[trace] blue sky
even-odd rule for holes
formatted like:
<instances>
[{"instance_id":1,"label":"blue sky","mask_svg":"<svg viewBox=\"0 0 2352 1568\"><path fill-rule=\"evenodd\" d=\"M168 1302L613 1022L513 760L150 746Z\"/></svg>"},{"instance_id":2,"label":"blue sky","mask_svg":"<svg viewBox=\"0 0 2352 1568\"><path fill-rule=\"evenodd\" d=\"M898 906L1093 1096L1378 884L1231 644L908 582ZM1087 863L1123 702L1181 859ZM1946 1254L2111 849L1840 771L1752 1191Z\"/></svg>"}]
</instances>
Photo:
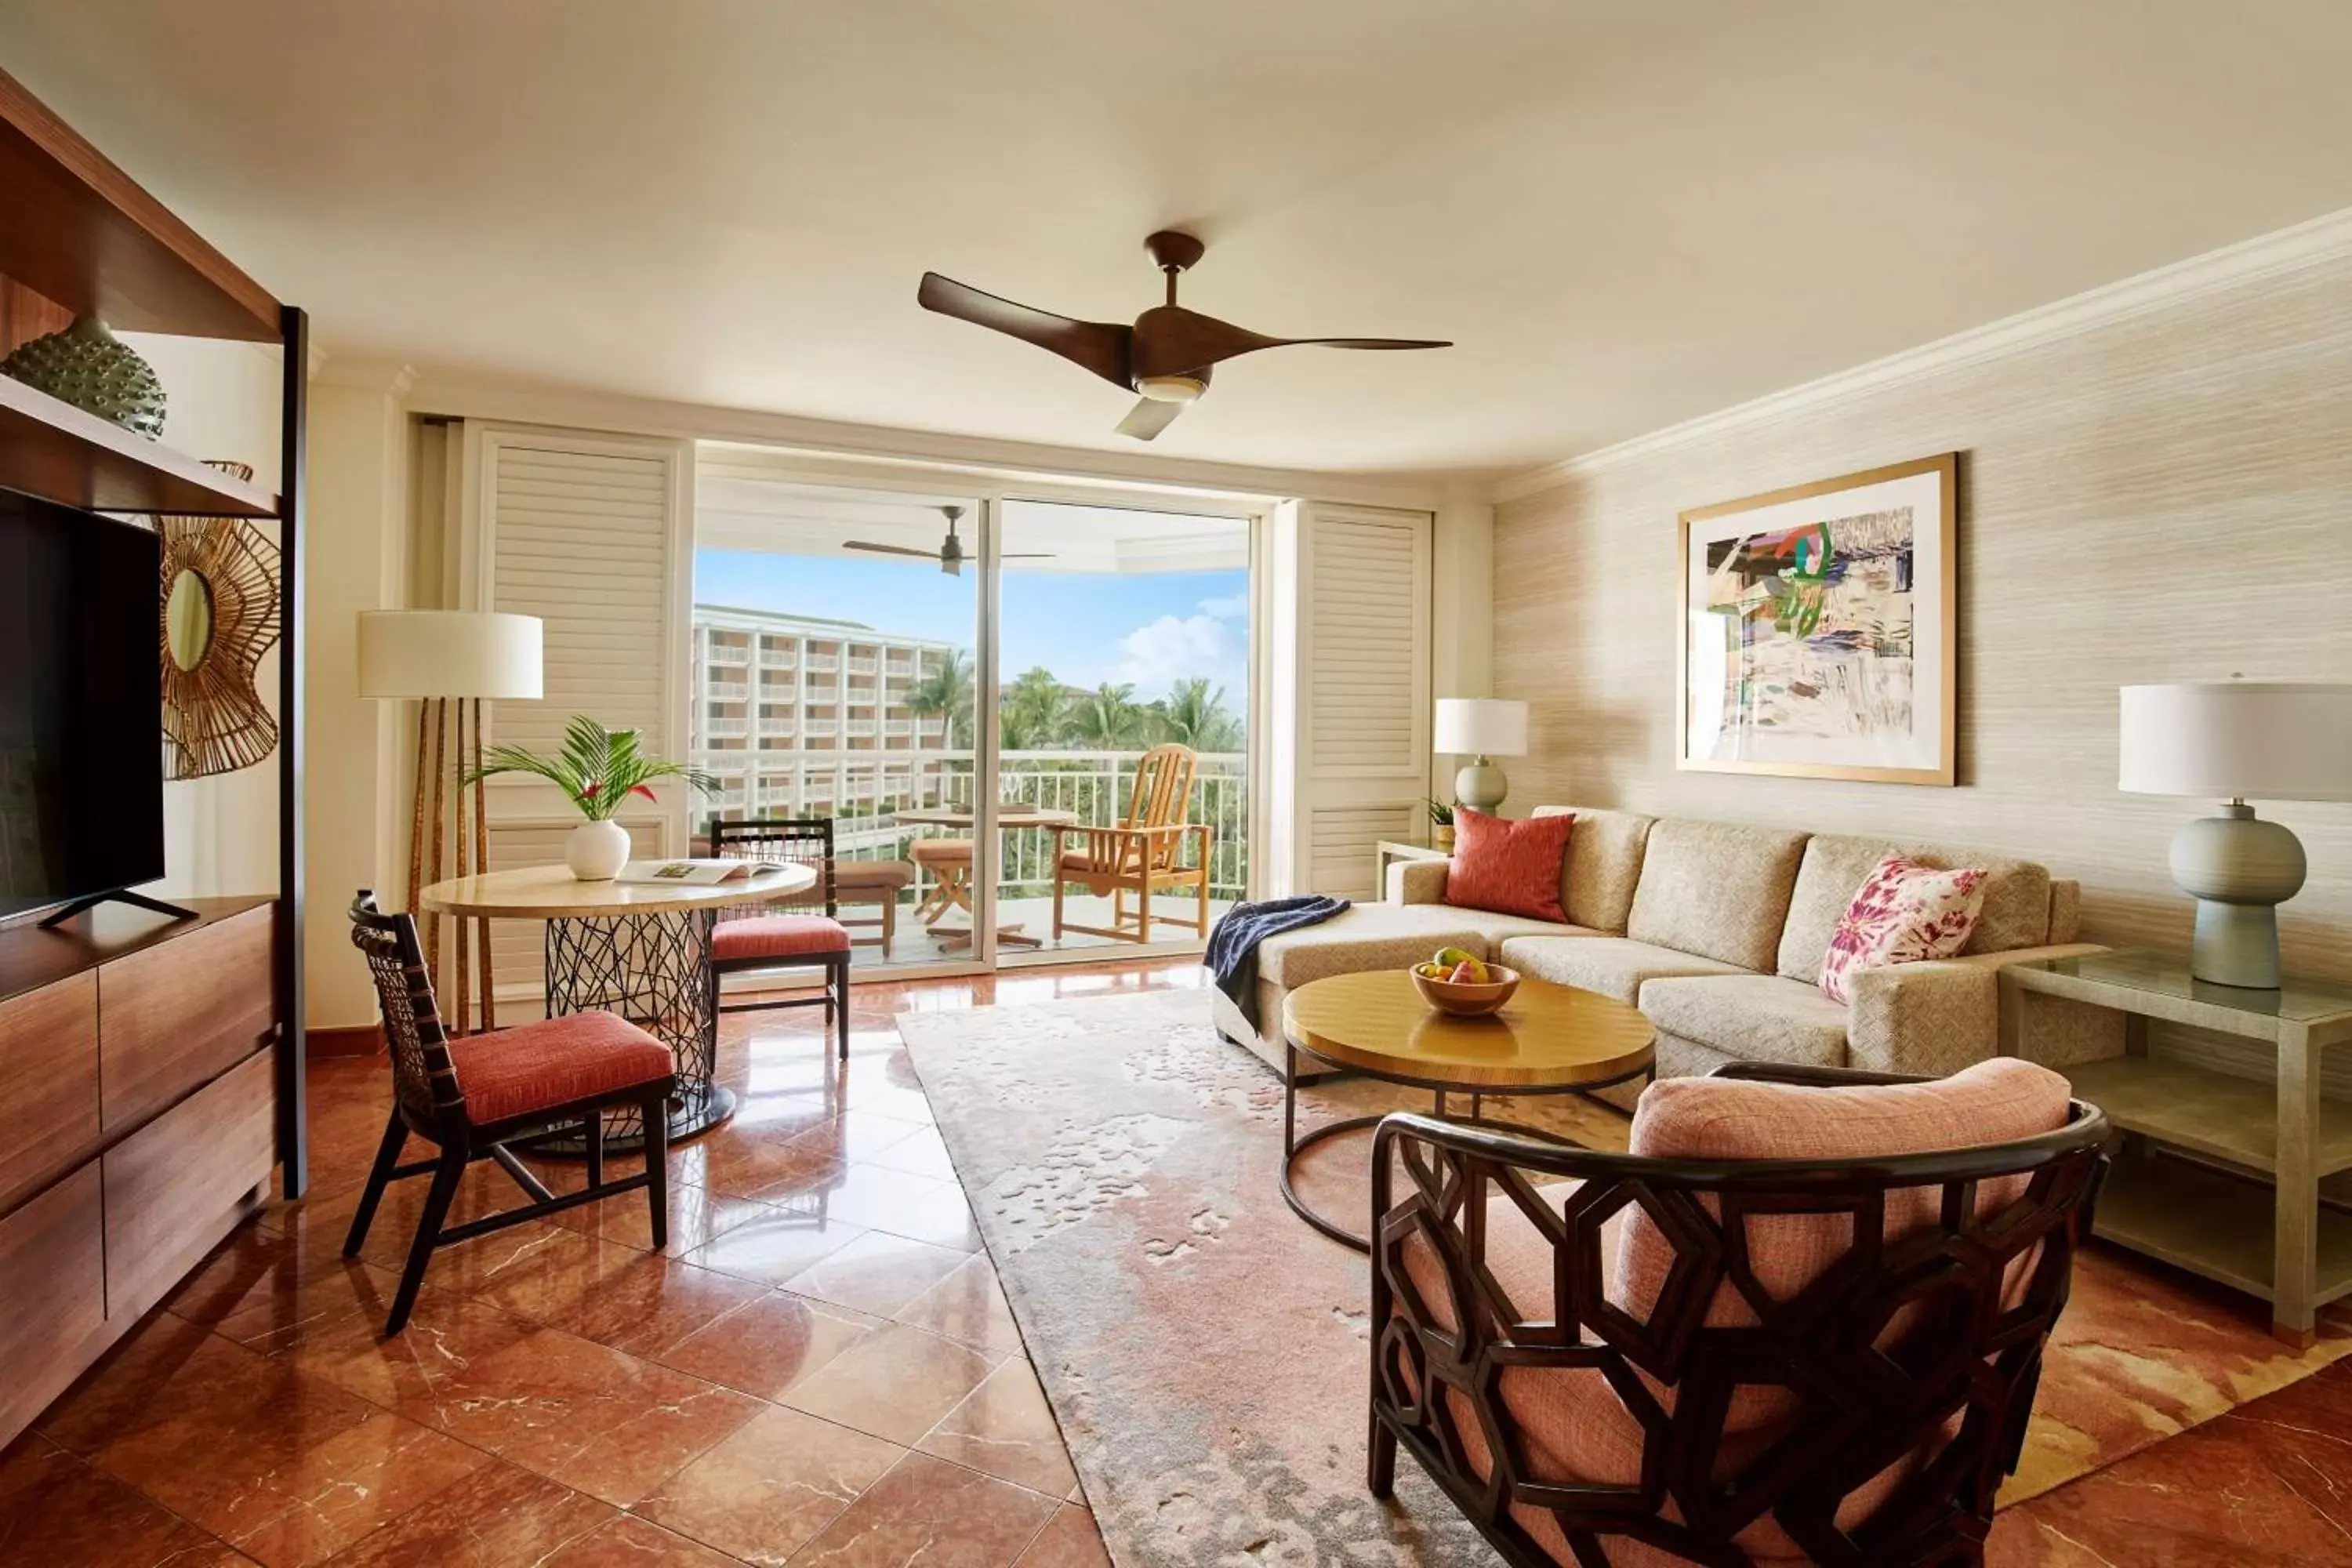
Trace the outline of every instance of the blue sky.
<instances>
[{"instance_id":1,"label":"blue sky","mask_svg":"<svg viewBox=\"0 0 2352 1568\"><path fill-rule=\"evenodd\" d=\"M1246 709L1247 573L1240 569L1205 573L1073 574L1008 571L1003 581L1003 670L1008 678L1040 664L1071 685L1089 688L1106 681L1133 683L1143 700L1161 696L1174 680L1204 675L1225 689L1227 707L1238 714ZM881 631L971 645L974 639L977 571L954 578L920 563L701 549L696 555L695 599L704 603L861 621Z\"/></svg>"}]
</instances>

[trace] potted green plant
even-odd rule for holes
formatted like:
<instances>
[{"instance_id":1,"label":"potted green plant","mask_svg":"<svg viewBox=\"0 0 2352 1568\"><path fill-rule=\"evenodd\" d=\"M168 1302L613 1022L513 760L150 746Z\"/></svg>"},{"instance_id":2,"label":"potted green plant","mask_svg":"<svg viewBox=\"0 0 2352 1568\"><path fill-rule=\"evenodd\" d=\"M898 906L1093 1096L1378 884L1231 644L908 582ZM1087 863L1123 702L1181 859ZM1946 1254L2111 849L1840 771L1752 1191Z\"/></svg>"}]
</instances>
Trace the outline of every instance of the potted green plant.
<instances>
[{"instance_id":1,"label":"potted green plant","mask_svg":"<svg viewBox=\"0 0 2352 1568\"><path fill-rule=\"evenodd\" d=\"M1454 806L1432 798L1425 803L1433 827L1433 841L1434 847L1450 852L1454 847L1455 835Z\"/></svg>"},{"instance_id":2,"label":"potted green plant","mask_svg":"<svg viewBox=\"0 0 2352 1568\"><path fill-rule=\"evenodd\" d=\"M610 731L587 715L574 715L567 724L561 751L551 758L515 746L495 746L466 778L467 784L507 773L528 773L546 780L561 789L585 818L565 839L565 861L574 877L583 880L612 880L628 860L631 845L627 831L613 819L631 795L655 801L653 781L676 777L706 795L719 785L715 775L682 763L651 758L640 753L637 730Z\"/></svg>"}]
</instances>

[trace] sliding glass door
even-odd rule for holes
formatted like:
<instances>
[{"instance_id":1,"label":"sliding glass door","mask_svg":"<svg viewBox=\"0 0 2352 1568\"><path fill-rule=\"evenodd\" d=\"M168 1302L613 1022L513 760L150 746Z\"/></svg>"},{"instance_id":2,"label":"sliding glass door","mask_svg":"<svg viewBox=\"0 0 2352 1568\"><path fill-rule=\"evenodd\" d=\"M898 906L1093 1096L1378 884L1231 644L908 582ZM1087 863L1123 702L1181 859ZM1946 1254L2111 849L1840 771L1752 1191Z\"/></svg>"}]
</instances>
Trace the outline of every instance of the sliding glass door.
<instances>
[{"instance_id":1,"label":"sliding glass door","mask_svg":"<svg viewBox=\"0 0 2352 1568\"><path fill-rule=\"evenodd\" d=\"M693 758L720 781L705 816L732 820L828 819L835 827L838 915L853 930L855 971L940 972L1199 947L1205 925L1247 892L1250 872L1251 518L1013 495L813 480L775 458L713 447L698 469L692 650Z\"/></svg>"}]
</instances>

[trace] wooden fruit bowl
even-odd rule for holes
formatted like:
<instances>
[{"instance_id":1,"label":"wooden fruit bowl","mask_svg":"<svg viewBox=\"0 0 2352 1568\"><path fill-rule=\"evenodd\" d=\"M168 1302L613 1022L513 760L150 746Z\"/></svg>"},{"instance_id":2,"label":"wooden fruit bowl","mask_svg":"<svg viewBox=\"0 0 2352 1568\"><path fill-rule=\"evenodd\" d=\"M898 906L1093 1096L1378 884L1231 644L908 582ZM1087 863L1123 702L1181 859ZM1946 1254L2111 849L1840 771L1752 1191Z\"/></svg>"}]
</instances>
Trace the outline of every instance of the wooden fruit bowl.
<instances>
[{"instance_id":1,"label":"wooden fruit bowl","mask_svg":"<svg viewBox=\"0 0 2352 1568\"><path fill-rule=\"evenodd\" d=\"M1519 984L1519 973L1492 963L1485 967L1490 978L1486 984L1456 984L1450 981L1432 979L1415 971L1409 972L1416 990L1428 1004L1449 1016L1474 1016L1493 1014L1507 1002Z\"/></svg>"}]
</instances>

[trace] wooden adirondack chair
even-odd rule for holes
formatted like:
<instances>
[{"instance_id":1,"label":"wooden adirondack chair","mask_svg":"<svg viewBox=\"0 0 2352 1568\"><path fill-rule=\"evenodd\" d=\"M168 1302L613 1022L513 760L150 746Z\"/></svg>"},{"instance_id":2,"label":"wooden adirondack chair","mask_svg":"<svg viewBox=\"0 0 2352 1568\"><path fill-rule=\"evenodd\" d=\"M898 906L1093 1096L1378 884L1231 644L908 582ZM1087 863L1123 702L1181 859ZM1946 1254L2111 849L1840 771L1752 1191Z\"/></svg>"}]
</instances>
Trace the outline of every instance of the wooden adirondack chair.
<instances>
[{"instance_id":1,"label":"wooden adirondack chair","mask_svg":"<svg viewBox=\"0 0 2352 1568\"><path fill-rule=\"evenodd\" d=\"M1053 926L1055 939L1069 931L1139 942L1150 941L1150 897L1156 889L1192 888L1197 893L1195 931L1205 939L1209 927L1209 876L1213 830L1209 824L1184 821L1197 767L1197 754L1189 747L1170 743L1153 748L1140 758L1128 811L1116 827L1057 826L1053 828L1054 892ZM1114 901L1110 928L1089 927L1064 920L1065 888L1073 882ZM1198 841L1193 865L1183 865L1182 844L1187 837ZM1129 894L1134 895L1135 908L1131 921L1125 906ZM1076 846L1065 849L1068 838L1080 840Z\"/></svg>"}]
</instances>

